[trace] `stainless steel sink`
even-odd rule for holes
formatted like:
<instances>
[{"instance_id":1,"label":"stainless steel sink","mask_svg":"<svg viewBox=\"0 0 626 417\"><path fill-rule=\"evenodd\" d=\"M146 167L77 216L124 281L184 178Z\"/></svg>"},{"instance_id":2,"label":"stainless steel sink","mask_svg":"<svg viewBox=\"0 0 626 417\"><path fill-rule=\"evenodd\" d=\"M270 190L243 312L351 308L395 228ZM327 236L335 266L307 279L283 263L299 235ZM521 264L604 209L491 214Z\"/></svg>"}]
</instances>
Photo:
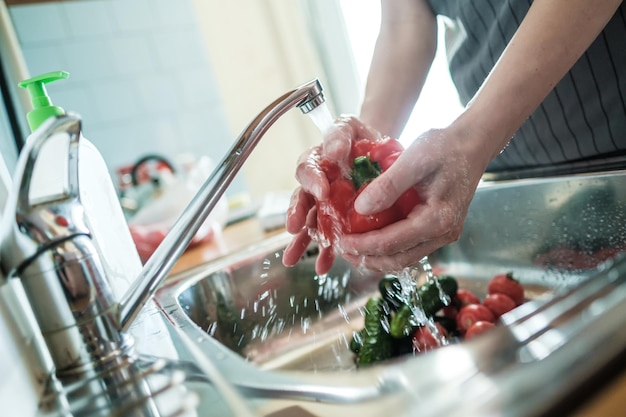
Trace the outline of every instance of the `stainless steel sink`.
<instances>
[{"instance_id":1,"label":"stainless steel sink","mask_svg":"<svg viewBox=\"0 0 626 417\"><path fill-rule=\"evenodd\" d=\"M539 415L575 402L570 397L593 377L606 372L606 365L620 359L626 347L626 331L620 318L626 315L626 262L618 254L626 245L626 179L622 172L482 184L474 198L461 238L430 256L433 267L458 279L460 286L484 295L487 281L497 273L512 272L524 285L528 302L502 317L502 324L486 336L415 356L410 354L369 368L356 369L348 345L352 332L362 327L362 309L368 297L376 293L380 274L360 271L339 259L326 277L314 274L315 245L295 268L283 268L280 258L290 236L282 234L235 254L178 275L156 295L164 313L174 325L181 328L232 383L256 398L289 398L311 404L368 404L369 409L405 415L484 415L495 412L511 415Z\"/></svg>"},{"instance_id":2,"label":"stainless steel sink","mask_svg":"<svg viewBox=\"0 0 626 417\"><path fill-rule=\"evenodd\" d=\"M363 307L369 297L378 295L378 284L383 274L357 270L348 263L338 260L327 276L317 276L314 271L316 247L312 247L295 268L284 268L280 256L290 236L284 235L262 247L259 253L249 255L246 259L211 273L180 292L177 301L190 320L225 346L263 369L273 369L307 371L339 371L355 369L353 354L348 347L352 334L363 327ZM471 289L477 294L484 295L489 275L479 275L466 277L456 275L460 287ZM536 299L553 294L553 288L540 282L525 286L528 299Z\"/></svg>"}]
</instances>

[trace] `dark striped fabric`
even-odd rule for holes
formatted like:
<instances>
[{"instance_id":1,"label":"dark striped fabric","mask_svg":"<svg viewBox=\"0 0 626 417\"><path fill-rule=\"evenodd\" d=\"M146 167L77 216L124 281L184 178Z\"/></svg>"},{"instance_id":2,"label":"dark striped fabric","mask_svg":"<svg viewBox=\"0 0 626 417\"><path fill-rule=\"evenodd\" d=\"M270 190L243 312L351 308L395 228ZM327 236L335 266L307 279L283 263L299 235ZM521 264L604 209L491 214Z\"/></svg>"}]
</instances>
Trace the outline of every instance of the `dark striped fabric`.
<instances>
[{"instance_id":1,"label":"dark striped fabric","mask_svg":"<svg viewBox=\"0 0 626 417\"><path fill-rule=\"evenodd\" d=\"M603 158L623 158L626 167L626 1L620 7L604 30L580 59L524 124L507 147L488 167L488 173L524 168L544 167ZM512 37L530 7L532 0L428 0L435 14L446 17L446 44L452 79L458 90L461 101L465 104L472 98Z\"/></svg>"}]
</instances>

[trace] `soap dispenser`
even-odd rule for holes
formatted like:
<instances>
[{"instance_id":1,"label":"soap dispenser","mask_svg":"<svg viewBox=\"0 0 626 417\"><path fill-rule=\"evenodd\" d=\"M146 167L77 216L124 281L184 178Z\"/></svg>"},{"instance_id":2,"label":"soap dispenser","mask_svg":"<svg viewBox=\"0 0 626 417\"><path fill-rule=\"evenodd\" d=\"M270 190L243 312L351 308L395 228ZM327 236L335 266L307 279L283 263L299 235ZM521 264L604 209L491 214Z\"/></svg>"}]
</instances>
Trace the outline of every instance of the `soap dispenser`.
<instances>
[{"instance_id":1,"label":"soap dispenser","mask_svg":"<svg viewBox=\"0 0 626 417\"><path fill-rule=\"evenodd\" d=\"M142 269L142 265L130 233L115 189L106 164L97 148L80 133L78 175L80 182L79 192L81 202L85 208L86 223L90 231L107 277L112 290L116 297L121 297L129 287L133 278L137 276ZM42 170L40 176L36 171L31 186L31 199L34 203L38 199L47 200L54 195L62 195L67 181L67 146L47 146L41 151L49 154L38 159L48 165L37 166L35 170ZM69 73L64 71L53 71L20 82L19 86L26 89L30 96L33 109L27 115L27 120L33 134L49 118L66 114L64 108L53 105L44 84L69 78Z\"/></svg>"},{"instance_id":2,"label":"soap dispenser","mask_svg":"<svg viewBox=\"0 0 626 417\"><path fill-rule=\"evenodd\" d=\"M143 269L104 160L94 145L84 139L80 117L52 104L45 90L45 83L67 78L69 74L60 70L23 81L19 85L30 92L33 109L26 117L32 130L19 156L13 178L13 185L0 224L0 265L6 277L0 284L18 279L42 336L58 377L63 381L72 381L119 357L132 354L133 349L149 355L154 353L154 346L175 357L175 352L165 330L163 318L146 308L129 329L121 328L119 299L126 294L130 285Z\"/></svg>"}]
</instances>

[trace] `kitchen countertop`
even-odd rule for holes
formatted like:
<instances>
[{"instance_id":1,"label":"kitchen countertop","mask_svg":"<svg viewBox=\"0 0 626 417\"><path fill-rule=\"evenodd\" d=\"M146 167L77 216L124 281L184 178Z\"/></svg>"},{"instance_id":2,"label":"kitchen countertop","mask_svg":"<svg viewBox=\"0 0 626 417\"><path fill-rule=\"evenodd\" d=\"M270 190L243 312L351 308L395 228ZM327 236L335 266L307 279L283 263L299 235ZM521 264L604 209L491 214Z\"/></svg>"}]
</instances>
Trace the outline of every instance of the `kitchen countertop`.
<instances>
[{"instance_id":1,"label":"kitchen countertop","mask_svg":"<svg viewBox=\"0 0 626 417\"><path fill-rule=\"evenodd\" d=\"M266 232L262 229L257 218L251 218L226 227L210 242L198 245L188 249L181 257L172 270L172 274L179 273L198 265L206 263L244 248L252 244L259 242L268 237L281 233L285 229L278 229ZM595 394L574 413L570 415L573 417L616 417L626 415L626 371L615 377L606 388Z\"/></svg>"},{"instance_id":2,"label":"kitchen countertop","mask_svg":"<svg viewBox=\"0 0 626 417\"><path fill-rule=\"evenodd\" d=\"M199 244L188 249L180 258L173 268L170 274L175 274L181 272L198 265L208 262L237 251L271 236L278 234L285 230L281 228L266 232L262 228L257 218L250 218L228 226L223 230L217 233L214 239L207 243Z\"/></svg>"}]
</instances>

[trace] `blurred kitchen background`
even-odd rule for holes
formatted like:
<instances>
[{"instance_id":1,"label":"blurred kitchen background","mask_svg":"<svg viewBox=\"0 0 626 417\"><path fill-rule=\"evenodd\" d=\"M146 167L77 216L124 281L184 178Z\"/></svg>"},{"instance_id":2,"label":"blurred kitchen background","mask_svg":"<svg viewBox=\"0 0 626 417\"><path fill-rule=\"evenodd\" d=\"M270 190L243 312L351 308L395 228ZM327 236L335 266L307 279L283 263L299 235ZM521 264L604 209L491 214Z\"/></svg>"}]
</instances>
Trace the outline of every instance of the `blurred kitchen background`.
<instances>
[{"instance_id":1,"label":"blurred kitchen background","mask_svg":"<svg viewBox=\"0 0 626 417\"><path fill-rule=\"evenodd\" d=\"M216 164L250 120L279 96L298 85L317 77L322 81L332 114L357 113L378 27L379 0L76 0L70 1L0 0L0 206L4 205L6 189L20 149L29 133L25 115L32 108L26 91L17 87L17 82L46 72L64 70L70 73L69 79L46 85L54 104L83 116L83 133L102 153L114 183L120 184L119 170L147 155L159 155L174 161L207 157ZM297 186L294 175L297 157L306 149L321 142L321 136L313 122L293 110L274 124L226 193L232 208L253 211L271 194L290 192ZM13 294L7 285L0 287L0 358L0 371L10 383L0 384L0 403L8 405L7 415L33 415L36 411L38 395L27 371L30 350L11 342L12 335L31 331L24 327L15 330L10 307ZM424 129L446 124L460 109L445 64L445 54L441 47L428 84L402 139L406 143Z\"/></svg>"},{"instance_id":2,"label":"blurred kitchen background","mask_svg":"<svg viewBox=\"0 0 626 417\"><path fill-rule=\"evenodd\" d=\"M8 172L12 172L21 144L29 133L25 118L30 105L26 92L16 87L17 81L49 71L67 70L71 78L46 85L53 103L82 116L85 136L94 143L103 155L115 182L120 183L118 171L133 164L145 155L161 155L175 162L206 155L216 164L246 124L270 102L293 87L317 77L324 86L332 114L358 113L365 78L378 28L379 0L243 0L229 1L207 0L86 0L62 1L9 0L0 4L0 55L2 96L4 105L0 105L0 147ZM278 190L292 190L296 185L293 173L298 155L321 140L321 135L313 123L298 112L292 112L280 120L268 133L227 192L228 199L245 205L260 202L266 194ZM440 53L431 73L431 81L419 105L402 139L407 142L424 129L447 123L458 111L459 107L445 64L445 53Z\"/></svg>"}]
</instances>

